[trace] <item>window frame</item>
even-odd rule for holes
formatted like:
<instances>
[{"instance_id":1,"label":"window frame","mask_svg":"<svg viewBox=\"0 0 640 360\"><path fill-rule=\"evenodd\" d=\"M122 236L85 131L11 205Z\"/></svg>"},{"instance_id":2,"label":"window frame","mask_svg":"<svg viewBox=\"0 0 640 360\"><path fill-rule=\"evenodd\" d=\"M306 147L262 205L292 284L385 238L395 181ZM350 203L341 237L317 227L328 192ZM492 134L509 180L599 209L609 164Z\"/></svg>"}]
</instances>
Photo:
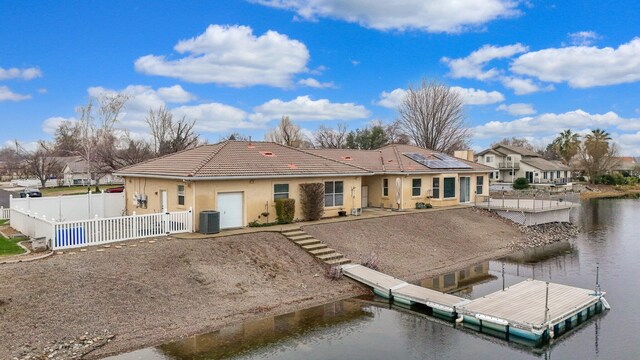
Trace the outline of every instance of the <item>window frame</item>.
<instances>
[{"instance_id":1,"label":"window frame","mask_svg":"<svg viewBox=\"0 0 640 360\"><path fill-rule=\"evenodd\" d=\"M289 183L274 183L273 186L273 200L274 202L279 199L288 199L290 191L289 187ZM276 187L278 186L282 186L285 185L286 187L286 192L282 191L276 191ZM282 195L283 194L287 195L283 197L277 197Z\"/></svg>"},{"instance_id":2,"label":"window frame","mask_svg":"<svg viewBox=\"0 0 640 360\"><path fill-rule=\"evenodd\" d=\"M389 179L387 178L383 178L382 181L382 197L389 197Z\"/></svg>"},{"instance_id":3,"label":"window frame","mask_svg":"<svg viewBox=\"0 0 640 360\"><path fill-rule=\"evenodd\" d=\"M455 199L456 197L456 186L457 180L456 182L456 177L444 177L443 180L443 187L442 185L443 191L443 199ZM451 180L453 180L453 196L447 196L447 189L446 187L447 183L451 184Z\"/></svg>"},{"instance_id":4,"label":"window frame","mask_svg":"<svg viewBox=\"0 0 640 360\"><path fill-rule=\"evenodd\" d=\"M412 178L412 194L411 192L412 197L421 197L422 195L422 178ZM417 181L419 182L418 186L415 186L415 181ZM417 188L418 191L417 195L414 193Z\"/></svg>"},{"instance_id":5,"label":"window frame","mask_svg":"<svg viewBox=\"0 0 640 360\"><path fill-rule=\"evenodd\" d=\"M325 189L324 208L336 207L340 207L344 206L344 181L340 180L332 180L328 181L324 181ZM333 192L326 192L328 182L332 184ZM340 183L342 188L342 192L336 192L336 183ZM327 205L327 196L331 196L332 201L331 205ZM341 200L339 204L336 201L337 195L341 195L340 200Z\"/></svg>"},{"instance_id":6,"label":"window frame","mask_svg":"<svg viewBox=\"0 0 640 360\"><path fill-rule=\"evenodd\" d=\"M494 156L492 155L486 155L485 158L485 163L490 163L494 162Z\"/></svg>"},{"instance_id":7,"label":"window frame","mask_svg":"<svg viewBox=\"0 0 640 360\"><path fill-rule=\"evenodd\" d=\"M180 206L185 206L186 198L186 192L185 185L183 184L178 184L177 187L177 205ZM182 191L181 189L182 187Z\"/></svg>"},{"instance_id":8,"label":"window frame","mask_svg":"<svg viewBox=\"0 0 640 360\"><path fill-rule=\"evenodd\" d=\"M432 179L432 198L436 199L440 199L440 179L439 177L435 177L433 178Z\"/></svg>"},{"instance_id":9,"label":"window frame","mask_svg":"<svg viewBox=\"0 0 640 360\"><path fill-rule=\"evenodd\" d=\"M476 178L476 195L481 195L483 194L484 186L484 176L480 175L477 175ZM480 189L480 191L477 190Z\"/></svg>"}]
</instances>

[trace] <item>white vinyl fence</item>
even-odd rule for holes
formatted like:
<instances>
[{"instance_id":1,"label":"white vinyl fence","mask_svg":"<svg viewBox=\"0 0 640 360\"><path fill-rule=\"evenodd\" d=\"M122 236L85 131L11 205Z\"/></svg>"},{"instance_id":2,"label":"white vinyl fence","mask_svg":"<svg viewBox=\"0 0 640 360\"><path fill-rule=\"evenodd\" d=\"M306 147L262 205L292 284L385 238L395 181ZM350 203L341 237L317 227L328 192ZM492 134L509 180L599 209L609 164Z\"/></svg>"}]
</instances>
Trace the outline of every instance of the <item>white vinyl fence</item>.
<instances>
[{"instance_id":1,"label":"white vinyl fence","mask_svg":"<svg viewBox=\"0 0 640 360\"><path fill-rule=\"evenodd\" d=\"M10 208L8 208L0 207L0 220L9 219L10 219Z\"/></svg>"},{"instance_id":2,"label":"white vinyl fence","mask_svg":"<svg viewBox=\"0 0 640 360\"><path fill-rule=\"evenodd\" d=\"M26 235L33 238L46 237L52 250L57 250L104 244L120 241L189 232L193 230L192 210L177 212L158 213L154 214L123 216L107 218L97 218L86 220L69 221L57 222L44 216L29 212L24 212L17 209L11 209L11 221L12 227Z\"/></svg>"},{"instance_id":3,"label":"white vinyl fence","mask_svg":"<svg viewBox=\"0 0 640 360\"><path fill-rule=\"evenodd\" d=\"M97 216L101 218L106 218L122 216L125 212L125 193L86 193L88 194L59 196L55 197L27 198L10 198L10 207L26 213L38 214L49 219L55 219L59 221L69 221L91 219Z\"/></svg>"}]
</instances>

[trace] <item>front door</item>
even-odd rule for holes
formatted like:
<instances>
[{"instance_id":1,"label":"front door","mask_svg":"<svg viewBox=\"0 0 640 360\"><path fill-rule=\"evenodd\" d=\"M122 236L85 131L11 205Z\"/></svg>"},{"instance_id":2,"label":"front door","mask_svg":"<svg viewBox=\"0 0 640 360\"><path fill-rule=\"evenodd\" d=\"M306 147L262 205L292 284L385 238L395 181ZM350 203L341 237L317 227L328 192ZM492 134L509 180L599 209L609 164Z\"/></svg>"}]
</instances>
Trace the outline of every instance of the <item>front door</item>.
<instances>
[{"instance_id":1,"label":"front door","mask_svg":"<svg viewBox=\"0 0 640 360\"><path fill-rule=\"evenodd\" d=\"M468 203L470 200L470 177L460 177L460 203Z\"/></svg>"},{"instance_id":2,"label":"front door","mask_svg":"<svg viewBox=\"0 0 640 360\"><path fill-rule=\"evenodd\" d=\"M534 173L531 171L526 171L525 174L525 176L529 183L533 183L534 181Z\"/></svg>"},{"instance_id":3,"label":"front door","mask_svg":"<svg viewBox=\"0 0 640 360\"><path fill-rule=\"evenodd\" d=\"M364 208L368 207L368 186L362 186L361 191L361 207Z\"/></svg>"},{"instance_id":4,"label":"front door","mask_svg":"<svg viewBox=\"0 0 640 360\"><path fill-rule=\"evenodd\" d=\"M168 204L167 191L165 190L160 190L160 208L161 212L166 212L168 209Z\"/></svg>"},{"instance_id":5,"label":"front door","mask_svg":"<svg viewBox=\"0 0 640 360\"><path fill-rule=\"evenodd\" d=\"M223 229L244 227L243 217L244 219L243 202L243 192L230 192L228 193L218 193L217 198L217 205L216 209L220 212L220 228Z\"/></svg>"}]
</instances>

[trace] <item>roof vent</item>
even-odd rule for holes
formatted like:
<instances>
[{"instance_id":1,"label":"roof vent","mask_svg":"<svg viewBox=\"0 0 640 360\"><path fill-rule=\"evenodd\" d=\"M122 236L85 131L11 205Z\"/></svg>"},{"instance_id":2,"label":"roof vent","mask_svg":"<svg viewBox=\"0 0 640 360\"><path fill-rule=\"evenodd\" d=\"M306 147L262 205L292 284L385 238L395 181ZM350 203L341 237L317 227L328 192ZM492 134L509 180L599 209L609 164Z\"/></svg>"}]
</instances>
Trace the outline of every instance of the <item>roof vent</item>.
<instances>
[{"instance_id":1,"label":"roof vent","mask_svg":"<svg viewBox=\"0 0 640 360\"><path fill-rule=\"evenodd\" d=\"M264 156L267 157L273 157L276 156L272 153L274 152L267 151L263 151L259 152Z\"/></svg>"},{"instance_id":2,"label":"roof vent","mask_svg":"<svg viewBox=\"0 0 640 360\"><path fill-rule=\"evenodd\" d=\"M289 164L287 165L289 169L298 169L298 166L294 164Z\"/></svg>"},{"instance_id":3,"label":"roof vent","mask_svg":"<svg viewBox=\"0 0 640 360\"><path fill-rule=\"evenodd\" d=\"M386 162L391 163L393 162L393 159L391 159Z\"/></svg>"},{"instance_id":4,"label":"roof vent","mask_svg":"<svg viewBox=\"0 0 640 360\"><path fill-rule=\"evenodd\" d=\"M350 161L354 159L350 156L343 156L342 159L345 160Z\"/></svg>"}]
</instances>

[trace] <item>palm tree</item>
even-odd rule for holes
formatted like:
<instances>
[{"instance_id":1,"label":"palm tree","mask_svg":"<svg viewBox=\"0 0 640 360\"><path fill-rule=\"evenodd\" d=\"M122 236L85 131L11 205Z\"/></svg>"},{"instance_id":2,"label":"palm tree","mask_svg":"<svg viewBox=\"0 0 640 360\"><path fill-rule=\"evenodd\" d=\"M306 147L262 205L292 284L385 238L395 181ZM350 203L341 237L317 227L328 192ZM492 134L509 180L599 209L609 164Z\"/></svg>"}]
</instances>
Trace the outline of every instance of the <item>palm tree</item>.
<instances>
[{"instance_id":1,"label":"palm tree","mask_svg":"<svg viewBox=\"0 0 640 360\"><path fill-rule=\"evenodd\" d=\"M568 129L561 132L559 136L555 139L553 143L555 152L559 155L563 162L568 165L573 157L577 154L579 148L580 142L578 134L573 132L569 129Z\"/></svg>"},{"instance_id":2,"label":"palm tree","mask_svg":"<svg viewBox=\"0 0 640 360\"><path fill-rule=\"evenodd\" d=\"M584 141L587 152L592 158L600 158L606 154L609 150L609 141L612 139L609 133L602 129L595 129L589 134L585 135L585 141Z\"/></svg>"}]
</instances>

